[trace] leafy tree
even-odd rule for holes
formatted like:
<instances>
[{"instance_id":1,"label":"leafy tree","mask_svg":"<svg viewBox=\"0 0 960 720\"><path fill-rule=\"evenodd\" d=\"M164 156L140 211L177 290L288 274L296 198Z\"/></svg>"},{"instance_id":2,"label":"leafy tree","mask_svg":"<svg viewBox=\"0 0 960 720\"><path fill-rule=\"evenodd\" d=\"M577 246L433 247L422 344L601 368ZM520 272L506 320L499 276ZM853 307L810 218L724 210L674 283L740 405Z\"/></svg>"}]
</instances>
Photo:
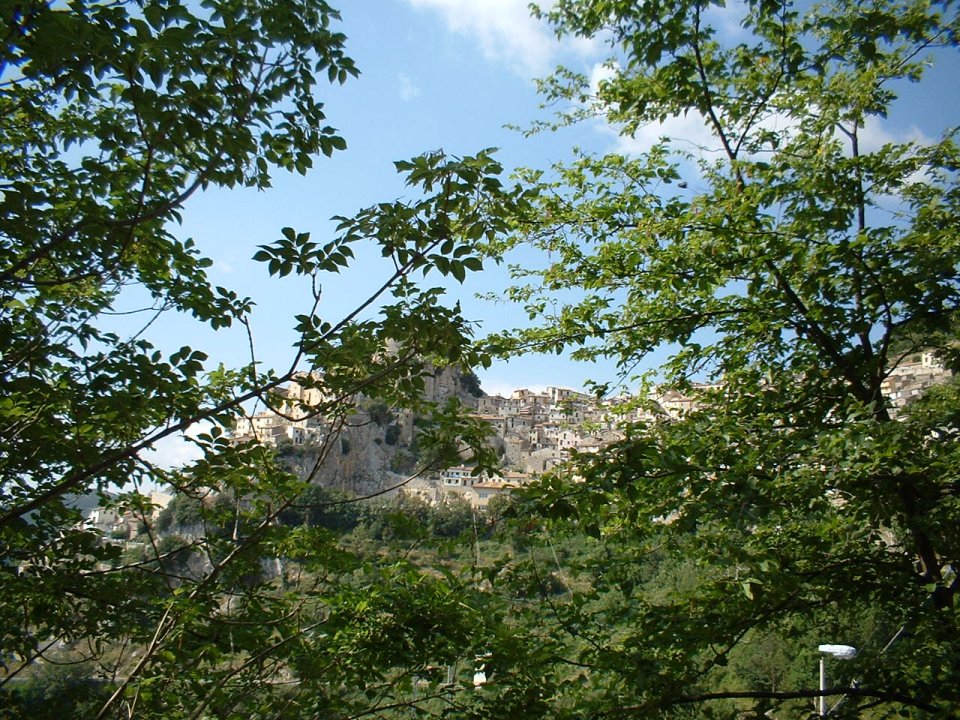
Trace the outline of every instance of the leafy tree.
<instances>
[{"instance_id":1,"label":"leafy tree","mask_svg":"<svg viewBox=\"0 0 960 720\"><path fill-rule=\"evenodd\" d=\"M316 484L311 484L279 517L280 521L289 524L305 524L311 526L319 526L337 532L349 532L359 523L360 511L357 506L358 500L345 492L327 489Z\"/></svg>"},{"instance_id":2,"label":"leafy tree","mask_svg":"<svg viewBox=\"0 0 960 720\"><path fill-rule=\"evenodd\" d=\"M458 382L463 389L471 395L475 397L483 397L485 394L481 387L479 378L475 372L469 371L461 373L458 378Z\"/></svg>"},{"instance_id":3,"label":"leafy tree","mask_svg":"<svg viewBox=\"0 0 960 720\"><path fill-rule=\"evenodd\" d=\"M201 526L204 520L203 505L202 500L185 494L177 494L170 502L158 515L155 528L164 533L174 527L185 528L190 528Z\"/></svg>"},{"instance_id":4,"label":"leafy tree","mask_svg":"<svg viewBox=\"0 0 960 720\"><path fill-rule=\"evenodd\" d=\"M456 538L465 533L472 533L476 527L477 521L474 510L464 498L453 498L432 507L431 516L429 522L431 532L436 536L446 538Z\"/></svg>"},{"instance_id":5,"label":"leafy tree","mask_svg":"<svg viewBox=\"0 0 960 720\"><path fill-rule=\"evenodd\" d=\"M358 395L435 418L432 441L446 448L480 447L481 426L454 408L433 408L421 398L426 374L445 364L474 366L483 360L470 346L470 326L424 276L437 273L460 280L483 265L476 245L507 229L507 218L526 197L500 185L500 167L488 151L460 159L433 153L396 165L411 185L411 200L378 204L340 220L332 239L322 243L288 227L254 256L271 276L299 275L312 281L314 305L292 319L300 338L287 371L266 371L252 358L239 368L209 368L205 352L187 346L169 354L150 344L150 322L128 336L115 331L110 315L143 297L150 315L172 312L215 329L247 325L252 301L208 282L209 261L192 241L176 236L176 225L190 197L207 186L266 188L275 167L305 173L316 155L345 148L344 139L325 123L317 86L356 75L333 9L322 0L146 0L142 2L0 3L0 493L0 621L5 685L61 645L98 664L118 685L98 709L99 717L277 716L323 695L328 687L361 687L363 649L334 648L357 663L318 668L293 689L286 681L298 658L327 642L318 628L336 612L346 618L363 593L338 595L339 565L327 538L276 521L306 488L257 443L231 443L226 430L253 400L281 410L276 388L296 377L323 399L295 410L323 416L331 428L318 460L341 447L337 436ZM159 538L139 489L145 483L170 484L186 497L231 497L201 509L211 532L189 548L191 574L174 578L182 542ZM323 275L348 269L357 243L375 243L388 267L379 290L341 317L318 315ZM92 495L143 520L150 561L117 564L121 551L78 523L78 514L64 503L67 495ZM195 440L204 457L185 468L171 472L150 465L140 451L203 420L210 426ZM286 561L313 568L302 593L285 592ZM436 585L405 580L410 592L436 598Z\"/></svg>"},{"instance_id":6,"label":"leafy tree","mask_svg":"<svg viewBox=\"0 0 960 720\"><path fill-rule=\"evenodd\" d=\"M109 696L109 688L106 683L100 682L91 677L89 666L70 664L66 665L42 665L35 675L3 695L8 718L37 718L41 720L69 717L85 717L94 714Z\"/></svg>"},{"instance_id":7,"label":"leafy tree","mask_svg":"<svg viewBox=\"0 0 960 720\"><path fill-rule=\"evenodd\" d=\"M560 125L598 114L628 137L646 124L684 116L701 119L710 139L698 152L681 138L665 138L640 155L577 156L571 164L525 176L540 192L536 214L518 217L518 237L495 252L521 243L544 250L543 270L527 262L511 295L542 323L492 340L501 352L572 350L578 358L614 357L627 377L656 350L668 356L654 377L662 386L696 394L698 409L674 421L634 425L625 440L577 461L578 483L553 476L535 492L542 510L558 523L573 520L609 551L582 569L593 588L556 609L557 639L583 678L560 693L585 714L632 718L656 712L731 717L751 709L761 714L796 700L795 713L808 711L815 689L816 646L839 641L861 649L826 693L850 716L950 717L960 702L956 596L959 587L957 384L949 383L908 408L894 408L884 394L884 382L910 353L934 349L946 363L956 362L954 322L960 297L958 151L953 129L933 141L870 143L906 81L921 81L928 63L957 50L957 4L910 0L835 1L810 6L767 0L730 5L692 0L627 3L604 0L562 0L543 13L561 35L603 38L612 49L606 77L593 87L588 77L563 70L542 84L549 100L569 103ZM733 657L743 669L747 647L779 637L789 638L797 666L759 690L756 671L733 676L724 669ZM644 582L653 556L672 568L690 567L689 583Z\"/></svg>"}]
</instances>

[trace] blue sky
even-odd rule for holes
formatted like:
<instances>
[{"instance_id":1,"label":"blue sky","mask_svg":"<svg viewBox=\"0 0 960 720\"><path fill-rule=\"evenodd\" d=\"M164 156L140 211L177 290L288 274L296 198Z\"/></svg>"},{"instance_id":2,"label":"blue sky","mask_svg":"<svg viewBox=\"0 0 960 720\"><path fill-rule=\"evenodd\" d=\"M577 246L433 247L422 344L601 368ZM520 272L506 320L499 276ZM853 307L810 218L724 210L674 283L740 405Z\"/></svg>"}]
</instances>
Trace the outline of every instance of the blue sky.
<instances>
[{"instance_id":1,"label":"blue sky","mask_svg":"<svg viewBox=\"0 0 960 720\"><path fill-rule=\"evenodd\" d=\"M341 10L349 52L363 73L343 86L320 86L330 124L341 130L349 148L331 158L319 157L307 177L280 172L269 191L215 189L190 199L185 208L180 235L194 238L202 251L214 260L210 280L253 298L257 305L253 318L256 357L266 366L285 369L293 354L293 315L310 309L307 284L295 278L269 279L264 265L250 260L259 245L279 238L283 226L311 232L314 239L332 238L334 215L351 215L363 207L409 194L392 162L439 148L453 155L471 154L488 147L499 147L497 156L509 169L521 165L540 166L567 158L574 144L600 151L613 147L614 138L589 126L527 138L503 126L544 116L533 80L564 60L579 63L599 57L586 42L558 45L546 27L529 18L525 0L350 0ZM480 377L488 393L548 384L580 387L585 379L609 372L550 356L499 363ZM151 329L152 338L166 349L188 344L209 353L213 361L236 366L248 360L247 339L243 330L212 333L172 314L159 319ZM525 320L522 311L477 300L475 294L501 290L507 281L505 268L492 267L486 272L469 276L465 285L449 284L448 299L462 302L469 318L483 324L481 332L502 329ZM357 265L326 281L321 313L336 318L350 311L391 269L360 253Z\"/></svg>"},{"instance_id":2,"label":"blue sky","mask_svg":"<svg viewBox=\"0 0 960 720\"><path fill-rule=\"evenodd\" d=\"M542 167L568 158L573 145L592 151L639 151L664 134L704 137L699 122L691 118L641 130L635 138L621 138L598 121L528 138L503 126L545 117L533 81L560 63L596 75L606 50L598 43L579 41L556 42L548 28L529 17L526 0L343 0L342 29L362 75L343 86L320 86L330 121L347 139L348 149L330 159L319 157L307 177L278 173L270 191L214 190L189 200L180 234L194 237L203 252L216 261L210 273L211 281L252 297L257 304L253 322L257 358L266 366L285 369L293 354L292 316L310 308L306 286L295 279L270 280L263 265L250 261L258 245L277 239L283 226L311 232L315 239L332 238L334 215L352 215L362 207L407 194L392 162L436 149L462 156L494 145L507 168L524 165ZM960 117L956 58L951 56L950 66L935 69L930 81L947 89L931 105L925 88L900 87L908 101L899 105L886 124L868 127L866 146L892 139L934 137ZM499 364L480 374L484 389L492 393L548 384L579 388L586 379L612 379L613 367L578 364L555 356L534 356ZM151 337L165 349L187 343L210 353L213 361L236 366L248 361L246 334L241 331L212 333L173 315L160 319L151 329ZM508 283L504 269L492 268L449 290L450 301L461 300L469 317L481 323L483 333L524 321L524 313L474 299L474 294L500 290ZM326 284L321 314L335 318L349 312L387 269L361 254L357 265Z\"/></svg>"}]
</instances>

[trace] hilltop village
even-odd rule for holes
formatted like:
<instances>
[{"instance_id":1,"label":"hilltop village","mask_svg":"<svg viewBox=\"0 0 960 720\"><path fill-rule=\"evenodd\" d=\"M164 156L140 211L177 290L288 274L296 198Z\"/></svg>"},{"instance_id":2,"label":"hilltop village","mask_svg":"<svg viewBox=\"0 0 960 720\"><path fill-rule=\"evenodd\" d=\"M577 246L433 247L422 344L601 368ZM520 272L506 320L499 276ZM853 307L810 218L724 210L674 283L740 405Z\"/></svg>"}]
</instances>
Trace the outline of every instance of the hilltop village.
<instances>
[{"instance_id":1,"label":"hilltop village","mask_svg":"<svg viewBox=\"0 0 960 720\"><path fill-rule=\"evenodd\" d=\"M570 459L573 453L590 453L622 438L626 423L676 418L697 408L697 394L716 386L693 384L687 394L671 390L651 393L647 398L624 397L602 400L570 389L550 386L543 390L516 389L508 397L482 394L474 377L447 368L428 380L424 395L439 402L455 396L492 428L491 442L501 457L501 470L495 474L474 474L474 469L462 464L420 474L408 448L414 447L415 419L409 412L394 413L388 408L358 401L353 423L340 431L342 451L328 458L316 481L325 486L358 494L417 496L435 505L459 498L475 508L485 508L491 500L525 484ZM293 471L306 476L330 430L324 418L307 410L321 404L323 395L306 381L295 381L278 390L278 407L238 418L231 434L235 441L256 440L275 449ZM893 415L931 386L944 382L953 375L932 353L918 353L905 359L889 373L883 387ZM134 536L139 518L100 506L98 495L74 497L70 502L83 516L85 525L122 539ZM157 489L150 496L155 518L175 495Z\"/></svg>"},{"instance_id":2,"label":"hilltop village","mask_svg":"<svg viewBox=\"0 0 960 720\"><path fill-rule=\"evenodd\" d=\"M397 471L395 453L411 443L414 430L413 418L406 412L383 420L384 410L358 405L356 427L386 426L383 438L369 433L359 436L359 443L368 447L366 472L381 475L375 485L403 484L403 491L437 503L458 495L475 507L484 507L494 498L569 460L573 453L591 453L624 437L622 427L631 422L676 418L697 407L697 395L715 386L694 384L686 394L674 390L654 391L644 398L622 397L602 400L572 389L549 386L542 390L516 389L508 396L464 393L464 374L446 369L430 379L425 394L431 399L441 401L455 395L492 428L491 440L501 457L501 471L495 475L473 475L473 469L463 465L446 468L405 481L406 475ZM301 409L320 403L320 391L294 381L282 390L283 408L263 411L238 419L233 436L239 440L255 438L279 449L321 443L327 430L324 420ZM904 359L888 376L883 388L894 414L928 387L943 382L952 375L931 353L920 353ZM392 445L394 454L385 460L383 450Z\"/></svg>"},{"instance_id":3,"label":"hilltop village","mask_svg":"<svg viewBox=\"0 0 960 720\"><path fill-rule=\"evenodd\" d=\"M403 492L416 494L434 503L459 494L474 507L484 507L492 498L526 482L568 460L573 452L593 452L623 437L622 429L626 423L647 419L675 416L693 407L694 399L672 391L653 395L642 403L627 397L599 401L586 393L550 386L543 390L517 389L507 397L483 394L475 384L469 393L469 375L448 368L429 379L424 396L440 403L454 396L491 427L491 442L501 458L501 472L495 476L473 474L471 467L455 466L421 475L404 484ZM322 442L328 430L323 418L305 410L322 402L321 394L306 381L293 381L279 392L280 406L274 410L263 410L237 420L232 436L238 441L256 439L292 456L308 453L308 447ZM349 446L360 446L356 455L364 456L366 469L358 468L355 460L339 472L361 476L366 472L382 476L380 484L398 484L406 478L395 460L414 444L415 420L410 413L369 406L360 400L347 437Z\"/></svg>"}]
</instances>

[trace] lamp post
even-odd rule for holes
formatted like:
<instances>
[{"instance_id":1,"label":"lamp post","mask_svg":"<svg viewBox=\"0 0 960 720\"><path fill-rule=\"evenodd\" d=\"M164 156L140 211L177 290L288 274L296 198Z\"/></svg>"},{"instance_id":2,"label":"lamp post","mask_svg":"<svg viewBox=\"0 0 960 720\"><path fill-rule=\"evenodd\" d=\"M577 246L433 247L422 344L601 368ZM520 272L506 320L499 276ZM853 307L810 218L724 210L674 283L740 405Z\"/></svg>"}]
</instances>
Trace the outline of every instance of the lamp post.
<instances>
[{"instance_id":1,"label":"lamp post","mask_svg":"<svg viewBox=\"0 0 960 720\"><path fill-rule=\"evenodd\" d=\"M474 687L478 688L487 683L487 664L492 656L491 653L475 656L475 670L473 678Z\"/></svg>"},{"instance_id":2,"label":"lamp post","mask_svg":"<svg viewBox=\"0 0 960 720\"><path fill-rule=\"evenodd\" d=\"M857 648L848 645L822 644L817 647L821 654L819 667L820 675L820 692L818 710L819 717L827 717L826 697L825 693L827 688L826 675L825 660L828 655L834 658L848 660L854 658L857 654Z\"/></svg>"}]
</instances>

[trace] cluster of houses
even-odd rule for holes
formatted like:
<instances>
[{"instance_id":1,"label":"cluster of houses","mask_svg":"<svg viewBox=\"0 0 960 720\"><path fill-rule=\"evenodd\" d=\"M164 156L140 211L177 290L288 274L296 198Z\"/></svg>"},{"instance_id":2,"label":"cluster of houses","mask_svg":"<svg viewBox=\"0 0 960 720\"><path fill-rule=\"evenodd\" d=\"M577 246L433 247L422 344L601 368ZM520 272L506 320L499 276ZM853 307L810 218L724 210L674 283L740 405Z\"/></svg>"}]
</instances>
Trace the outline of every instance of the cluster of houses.
<instances>
[{"instance_id":1,"label":"cluster of houses","mask_svg":"<svg viewBox=\"0 0 960 720\"><path fill-rule=\"evenodd\" d=\"M502 451L504 470L497 474L475 474L471 467L457 466L410 481L403 490L436 503L459 497L478 509L569 459L573 453L591 453L623 437L622 427L629 422L679 416L697 407L696 394L709 386L698 386L687 395L673 390L654 394L640 404L627 398L599 401L592 396L565 388L549 387L541 391L517 389L507 397L496 395L475 398L475 412L495 430L494 442ZM309 409L321 405L321 391L297 380L276 392L276 409L268 409L237 419L233 434L236 439L255 439L274 447L282 443L305 444L321 441L327 429L322 417ZM929 387L946 381L952 374L928 351L904 359L890 372L882 387L894 415ZM86 525L117 534L132 533L138 518L103 508L93 498L82 509ZM452 381L440 379L431 391L441 398L455 392ZM152 500L158 510L169 502L170 495L157 492Z\"/></svg>"},{"instance_id":2,"label":"cluster of houses","mask_svg":"<svg viewBox=\"0 0 960 720\"><path fill-rule=\"evenodd\" d=\"M136 535L140 524L146 520L155 521L161 511L174 499L171 493L155 489L149 496L151 511L145 515L126 510L122 510L116 507L102 504L100 493L92 492L66 496L65 505L80 512L83 519L81 525L85 528L93 529L119 540L125 540Z\"/></svg>"},{"instance_id":3,"label":"cluster of houses","mask_svg":"<svg viewBox=\"0 0 960 720\"><path fill-rule=\"evenodd\" d=\"M504 466L515 469L491 476L486 474L474 475L471 468L460 466L446 469L434 479L427 479L411 490L432 501L442 501L443 497L459 496L475 507L485 507L492 499L528 482L543 472L568 460L572 452L583 453L593 452L623 437L622 427L628 422L680 416L697 408L697 394L714 386L694 385L688 395L674 390L654 393L643 403L631 403L629 397L600 402L591 396L565 388L549 387L542 391L516 390L508 397L496 395L478 398L476 413L493 427L504 452ZM930 352L922 352L905 359L892 370L882 385L893 415L931 386L945 382L953 374Z\"/></svg>"},{"instance_id":4,"label":"cluster of houses","mask_svg":"<svg viewBox=\"0 0 960 720\"><path fill-rule=\"evenodd\" d=\"M436 474L416 478L405 485L402 492L407 495L415 496L434 504L458 500L467 502L472 508L486 508L494 498L508 494L513 489L529 482L535 477L527 473L508 471L492 474L485 473L475 474L474 468L461 465L448 468Z\"/></svg>"},{"instance_id":5,"label":"cluster of houses","mask_svg":"<svg viewBox=\"0 0 960 720\"><path fill-rule=\"evenodd\" d=\"M322 415L314 409L321 406L323 399L322 391L296 379L286 386L277 388L272 393L276 407L264 409L249 415L244 415L236 419L232 437L239 440L255 439L264 444L274 447L283 443L301 444L318 443L322 440L327 428Z\"/></svg>"},{"instance_id":6,"label":"cluster of houses","mask_svg":"<svg viewBox=\"0 0 960 720\"><path fill-rule=\"evenodd\" d=\"M944 383L952 376L952 372L943 365L933 352L921 352L905 358L891 370L881 385L881 390L890 403L891 413L894 417L900 409L919 397L931 386Z\"/></svg>"},{"instance_id":7,"label":"cluster of houses","mask_svg":"<svg viewBox=\"0 0 960 720\"><path fill-rule=\"evenodd\" d=\"M694 401L673 391L652 398L640 405L625 398L597 401L594 397L565 388L547 387L544 391L516 390L509 397L485 396L478 399L477 414L493 428L504 452L504 465L530 474L539 474L567 460L572 452L593 452L623 437L622 429L626 423L662 416L675 415Z\"/></svg>"},{"instance_id":8,"label":"cluster of houses","mask_svg":"<svg viewBox=\"0 0 960 720\"><path fill-rule=\"evenodd\" d=\"M418 480L405 490L433 502L441 502L454 497L463 499L474 507L486 507L493 499L529 482L544 472L569 460L573 453L592 453L624 437L622 429L626 423L663 417L675 417L695 407L695 398L672 390L655 394L640 404L627 397L599 401L591 395L560 387L548 387L541 391L517 389L508 396L490 395L477 398L476 413L494 429L496 445L503 451L503 467L512 469L493 474L483 473L475 476L473 469L465 466L447 468L434 476Z\"/></svg>"}]
</instances>

